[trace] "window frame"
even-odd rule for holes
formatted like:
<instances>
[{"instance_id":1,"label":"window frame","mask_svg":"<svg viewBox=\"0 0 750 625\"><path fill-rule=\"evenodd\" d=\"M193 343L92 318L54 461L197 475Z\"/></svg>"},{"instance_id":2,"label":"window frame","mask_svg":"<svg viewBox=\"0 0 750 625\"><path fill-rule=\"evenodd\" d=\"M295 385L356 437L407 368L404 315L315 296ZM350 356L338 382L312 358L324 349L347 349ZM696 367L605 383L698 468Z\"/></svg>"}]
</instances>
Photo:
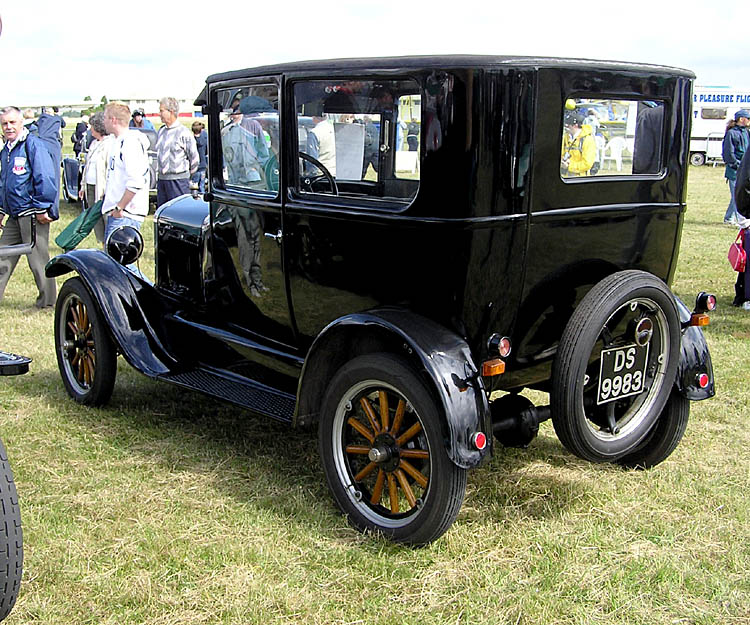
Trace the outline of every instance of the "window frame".
<instances>
[{"instance_id":1,"label":"window frame","mask_svg":"<svg viewBox=\"0 0 750 625\"><path fill-rule=\"evenodd\" d=\"M212 142L212 133L215 158L209 160L209 168L211 172L212 190L234 195L238 197L250 197L254 199L270 202L276 202L280 201L283 186L282 177L284 152L283 109L283 84L282 75L269 75L238 79L212 84L210 93L211 113L209 120L209 142ZM224 152L221 139L221 116L225 109L220 105L219 94L229 90L246 91L259 86L271 86L275 88L277 96L278 131L279 135L278 150L276 156L279 172L278 188L274 191L269 189L256 189L238 184L233 184L225 180L223 175L224 165Z\"/></svg>"},{"instance_id":2,"label":"window frame","mask_svg":"<svg viewBox=\"0 0 750 625\"><path fill-rule=\"evenodd\" d=\"M565 132L564 121L566 109L565 105L568 100L579 100L584 99L600 101L636 102L636 124L638 115L637 104L645 102L658 102L663 108L660 158L659 169L653 172L627 173L615 171L605 174L598 173L594 175L564 177L560 172L559 179L563 184L572 185L589 183L593 181L604 182L635 180L645 179L654 180L664 178L667 174L667 160L666 148L668 144L668 132L672 107L671 98L662 96L649 97L644 95L640 97L632 93L617 93L609 91L596 92L588 91L573 91L564 95L562 102L562 114L560 118L560 131L561 143ZM628 140L626 119L625 126L625 139ZM635 139L635 127L632 139L634 145Z\"/></svg>"}]
</instances>

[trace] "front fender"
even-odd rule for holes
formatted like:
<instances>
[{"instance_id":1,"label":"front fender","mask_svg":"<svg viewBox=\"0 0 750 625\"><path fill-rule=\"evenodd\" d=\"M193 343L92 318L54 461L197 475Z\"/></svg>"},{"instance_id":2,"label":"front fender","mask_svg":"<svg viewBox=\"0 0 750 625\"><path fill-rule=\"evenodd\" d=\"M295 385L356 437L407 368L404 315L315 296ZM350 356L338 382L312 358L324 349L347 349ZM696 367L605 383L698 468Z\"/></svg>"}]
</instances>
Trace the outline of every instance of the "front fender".
<instances>
[{"instance_id":1,"label":"front fender","mask_svg":"<svg viewBox=\"0 0 750 625\"><path fill-rule=\"evenodd\" d=\"M149 319L163 319L163 311L157 309L159 301L151 284L137 277L101 250L84 249L72 251L56 256L47 263L45 270L46 276L52 278L71 272L76 271L101 309L104 318L107 322L112 336L128 363L147 376L155 377L173 370L176 362L169 353Z\"/></svg>"},{"instance_id":2,"label":"front fender","mask_svg":"<svg viewBox=\"0 0 750 625\"><path fill-rule=\"evenodd\" d=\"M298 402L298 415L317 408L316 394L308 386L317 387L322 393L333 372L329 362L334 355L333 351L356 342L355 337L362 339L363 344L370 342L364 352L382 349L386 343L423 371L433 390L442 416L446 450L449 457L457 466L468 469L477 465L492 452L492 431L489 405L484 386L467 343L458 335L428 319L410 312L397 309L380 309L345 316L331 323L318 335L308 352L299 382ZM481 452L473 446L471 438L475 432L483 432L487 437L488 444ZM371 343L375 334L386 341ZM347 359L363 353L349 351Z\"/></svg>"},{"instance_id":3,"label":"front fender","mask_svg":"<svg viewBox=\"0 0 750 625\"><path fill-rule=\"evenodd\" d=\"M675 383L677 390L687 399L696 401L705 399L715 396L714 376L710 354L704 334L699 327L686 325L690 320L691 312L681 300L675 296L680 321L682 326L680 358ZM698 376L704 373L708 375L709 383L704 389L698 385Z\"/></svg>"}]
</instances>

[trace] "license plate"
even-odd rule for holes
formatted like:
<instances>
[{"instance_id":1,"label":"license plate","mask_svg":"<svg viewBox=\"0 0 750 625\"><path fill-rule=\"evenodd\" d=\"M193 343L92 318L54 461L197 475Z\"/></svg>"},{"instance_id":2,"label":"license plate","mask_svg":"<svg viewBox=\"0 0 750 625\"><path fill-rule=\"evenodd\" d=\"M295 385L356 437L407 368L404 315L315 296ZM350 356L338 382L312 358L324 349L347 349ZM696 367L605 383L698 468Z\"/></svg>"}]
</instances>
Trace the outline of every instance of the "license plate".
<instances>
[{"instance_id":1,"label":"license plate","mask_svg":"<svg viewBox=\"0 0 750 625\"><path fill-rule=\"evenodd\" d=\"M634 344L625 346L603 350L601 354L597 404L602 404L641 393L645 387L645 377L649 346L641 347Z\"/></svg>"}]
</instances>

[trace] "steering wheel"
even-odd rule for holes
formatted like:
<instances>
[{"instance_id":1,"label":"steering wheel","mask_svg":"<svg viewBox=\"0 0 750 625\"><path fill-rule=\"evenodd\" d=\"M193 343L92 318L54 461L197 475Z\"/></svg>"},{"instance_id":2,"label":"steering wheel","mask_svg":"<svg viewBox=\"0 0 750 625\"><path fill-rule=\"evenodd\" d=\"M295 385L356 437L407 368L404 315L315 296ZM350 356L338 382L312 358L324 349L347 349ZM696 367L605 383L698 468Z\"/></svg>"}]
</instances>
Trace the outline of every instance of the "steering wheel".
<instances>
[{"instance_id":1,"label":"steering wheel","mask_svg":"<svg viewBox=\"0 0 750 625\"><path fill-rule=\"evenodd\" d=\"M331 188L331 192L334 196L339 194L335 179L326 167L317 159L304 152L300 151L298 154L301 159L309 162L322 171L322 175L312 177L302 174L302 183L307 187L310 192L313 192L315 183L325 178Z\"/></svg>"}]
</instances>

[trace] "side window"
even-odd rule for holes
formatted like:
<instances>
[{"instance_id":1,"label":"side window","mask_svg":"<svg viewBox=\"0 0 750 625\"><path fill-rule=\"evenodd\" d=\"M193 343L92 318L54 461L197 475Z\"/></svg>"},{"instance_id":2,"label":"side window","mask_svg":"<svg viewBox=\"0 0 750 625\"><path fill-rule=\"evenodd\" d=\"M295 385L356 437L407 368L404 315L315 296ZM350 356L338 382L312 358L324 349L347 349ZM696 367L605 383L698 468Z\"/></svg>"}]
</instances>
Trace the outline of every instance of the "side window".
<instances>
[{"instance_id":1,"label":"side window","mask_svg":"<svg viewBox=\"0 0 750 625\"><path fill-rule=\"evenodd\" d=\"M571 98L566 100L563 115L563 130L561 154L561 175L563 179L575 179L583 177L618 176L649 174L658 174L663 170L664 120L666 106L660 101L617 99Z\"/></svg>"},{"instance_id":2,"label":"side window","mask_svg":"<svg viewBox=\"0 0 750 625\"><path fill-rule=\"evenodd\" d=\"M410 79L349 79L303 81L295 83L294 90L299 157L297 191L302 194L317 194L402 201L413 199L418 188L421 133L421 98L418 84Z\"/></svg>"},{"instance_id":3,"label":"side window","mask_svg":"<svg viewBox=\"0 0 750 625\"><path fill-rule=\"evenodd\" d=\"M278 159L280 134L278 104L278 87L274 84L260 84L246 87L223 89L217 92L220 114L219 124L221 129L222 161L223 177L227 188L236 187L255 191L265 195L277 195L279 183L279 164Z\"/></svg>"},{"instance_id":4,"label":"side window","mask_svg":"<svg viewBox=\"0 0 750 625\"><path fill-rule=\"evenodd\" d=\"M398 105L395 175L400 178L418 179L418 166L421 138L421 97L417 95L404 95L399 98Z\"/></svg>"}]
</instances>

